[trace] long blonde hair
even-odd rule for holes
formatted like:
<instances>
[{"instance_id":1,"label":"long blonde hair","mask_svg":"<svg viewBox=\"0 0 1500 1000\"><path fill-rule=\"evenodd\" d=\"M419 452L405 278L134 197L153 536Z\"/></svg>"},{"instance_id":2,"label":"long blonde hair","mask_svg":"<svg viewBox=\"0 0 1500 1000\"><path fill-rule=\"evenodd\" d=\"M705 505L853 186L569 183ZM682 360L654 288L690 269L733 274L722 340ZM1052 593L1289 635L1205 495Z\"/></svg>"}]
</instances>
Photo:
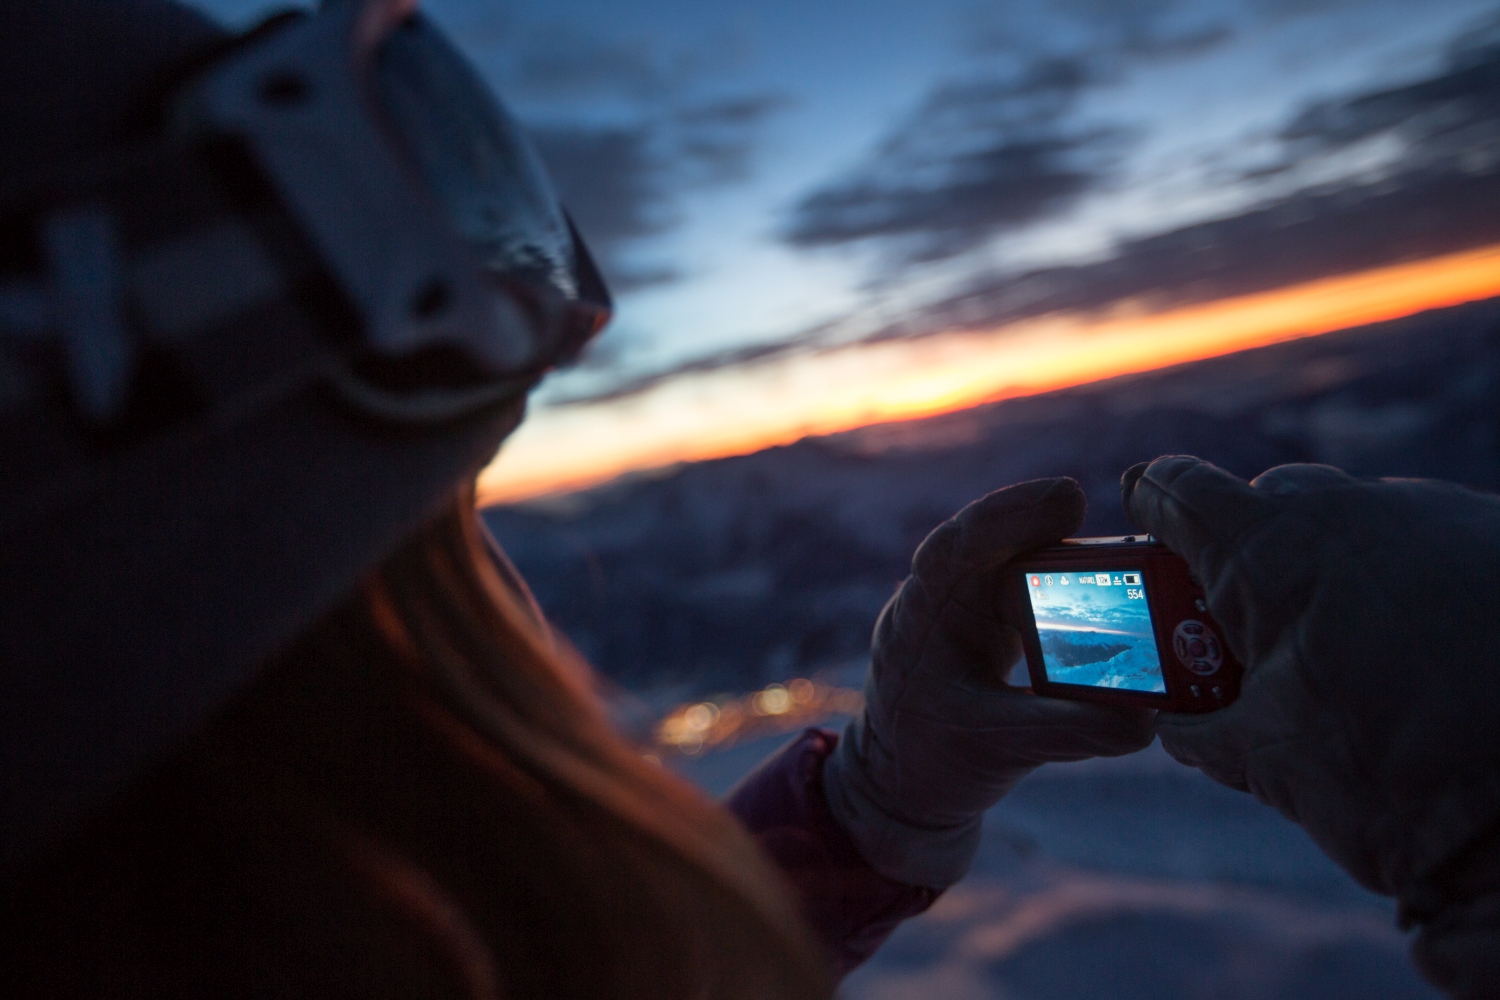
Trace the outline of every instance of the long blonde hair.
<instances>
[{"instance_id":1,"label":"long blonde hair","mask_svg":"<svg viewBox=\"0 0 1500 1000\"><path fill-rule=\"evenodd\" d=\"M373 573L357 591L268 664L255 682L184 747L36 870L10 901L26 930L2 944L15 988L124 995L311 993L360 996L802 998L830 995L831 982L781 878L730 815L618 738L591 692L589 669L533 617L523 599L504 584L487 555L470 494L463 494Z\"/></svg>"}]
</instances>

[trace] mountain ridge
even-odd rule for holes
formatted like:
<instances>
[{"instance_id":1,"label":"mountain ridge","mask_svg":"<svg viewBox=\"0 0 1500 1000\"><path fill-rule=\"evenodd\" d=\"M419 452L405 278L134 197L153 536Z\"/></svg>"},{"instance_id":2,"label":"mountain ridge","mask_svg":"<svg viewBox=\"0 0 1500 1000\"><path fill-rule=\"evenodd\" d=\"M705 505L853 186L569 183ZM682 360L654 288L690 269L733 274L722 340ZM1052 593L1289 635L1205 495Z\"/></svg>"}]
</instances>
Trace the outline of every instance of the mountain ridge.
<instances>
[{"instance_id":1,"label":"mountain ridge","mask_svg":"<svg viewBox=\"0 0 1500 1000\"><path fill-rule=\"evenodd\" d=\"M927 532L966 503L999 486L1056 474L1078 478L1090 500L1084 535L1133 531L1119 507L1117 477L1129 465L1167 453L1193 453L1246 477L1285 462L1326 462L1360 475L1439 477L1483 489L1500 488L1500 298L917 420L888 423L623 479L570 496L487 509L484 519L529 582L547 614L604 674L626 686L680 685L696 692L749 689L860 655L878 610L904 576L911 553Z\"/></svg>"}]
</instances>

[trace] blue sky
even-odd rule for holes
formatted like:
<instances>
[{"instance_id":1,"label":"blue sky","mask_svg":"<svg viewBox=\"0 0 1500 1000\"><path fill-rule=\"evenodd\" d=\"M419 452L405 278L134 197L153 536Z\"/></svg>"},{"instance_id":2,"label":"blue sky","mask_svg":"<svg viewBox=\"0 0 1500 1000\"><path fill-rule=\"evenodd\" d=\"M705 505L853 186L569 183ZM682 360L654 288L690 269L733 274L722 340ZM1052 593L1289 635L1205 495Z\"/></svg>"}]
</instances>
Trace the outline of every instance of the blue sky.
<instances>
[{"instance_id":1,"label":"blue sky","mask_svg":"<svg viewBox=\"0 0 1500 1000\"><path fill-rule=\"evenodd\" d=\"M1098 586L1093 583L1094 573L1090 571L1070 571L1066 573L1045 574L1049 584L1030 589L1033 610L1039 628L1091 627L1149 638L1153 636L1148 602L1143 598L1130 598L1132 592L1144 593L1144 587L1129 588L1123 585ZM1115 569L1110 571L1115 578L1133 571L1139 580L1140 570ZM1042 575L1034 571L1023 575L1027 577ZM1061 584L1064 579L1071 580L1072 586Z\"/></svg>"},{"instance_id":2,"label":"blue sky","mask_svg":"<svg viewBox=\"0 0 1500 1000\"><path fill-rule=\"evenodd\" d=\"M742 388L747 411L771 407L801 384L788 366L817 352L967 329L993 329L1020 318L1135 301L1162 304L1210 299L1500 241L1500 224L1431 200L1471 203L1464 184L1494 190L1500 169L1500 7L1494 0L1311 0L1014 0L1000 4L958 0L719 0L551 0L547 3L429 0L423 4L529 128L618 294L618 319L577 369L553 375L539 393L530 423L581 434L620 423L620 401L675 414L690 396L731 391L716 373L783 366L782 390ZM247 24L271 7L251 0L203 0L197 5L230 24ZM676 404L643 399L668 387Z\"/></svg>"}]
</instances>

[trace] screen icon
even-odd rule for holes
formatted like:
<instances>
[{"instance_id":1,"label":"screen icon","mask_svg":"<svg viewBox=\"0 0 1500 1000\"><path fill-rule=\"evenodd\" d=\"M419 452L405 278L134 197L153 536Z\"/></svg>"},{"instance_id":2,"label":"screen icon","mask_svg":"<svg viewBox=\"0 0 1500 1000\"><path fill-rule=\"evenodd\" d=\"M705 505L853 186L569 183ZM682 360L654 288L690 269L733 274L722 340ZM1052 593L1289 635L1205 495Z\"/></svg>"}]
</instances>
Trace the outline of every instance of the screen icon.
<instances>
[{"instance_id":1,"label":"screen icon","mask_svg":"<svg viewBox=\"0 0 1500 1000\"><path fill-rule=\"evenodd\" d=\"M1038 587L1042 584L1040 578L1036 576L1032 576L1030 582L1033 587Z\"/></svg>"},{"instance_id":2,"label":"screen icon","mask_svg":"<svg viewBox=\"0 0 1500 1000\"><path fill-rule=\"evenodd\" d=\"M1068 577L1064 575L1060 577L1059 583L1063 586L1069 586L1069 581Z\"/></svg>"},{"instance_id":3,"label":"screen icon","mask_svg":"<svg viewBox=\"0 0 1500 1000\"><path fill-rule=\"evenodd\" d=\"M1078 578L1078 582L1082 585L1090 585L1094 584L1094 576L1090 575L1080 575Z\"/></svg>"},{"instance_id":4,"label":"screen icon","mask_svg":"<svg viewBox=\"0 0 1500 1000\"><path fill-rule=\"evenodd\" d=\"M1048 575L1044 577L1044 581L1045 585L1049 586L1053 585L1053 580L1052 576Z\"/></svg>"},{"instance_id":5,"label":"screen icon","mask_svg":"<svg viewBox=\"0 0 1500 1000\"><path fill-rule=\"evenodd\" d=\"M1141 583L1141 573L1127 573L1123 575L1123 583L1127 586L1139 586Z\"/></svg>"},{"instance_id":6,"label":"screen icon","mask_svg":"<svg viewBox=\"0 0 1500 1000\"><path fill-rule=\"evenodd\" d=\"M1108 573L1100 573L1095 575L1095 582L1100 586L1111 586L1111 581Z\"/></svg>"}]
</instances>

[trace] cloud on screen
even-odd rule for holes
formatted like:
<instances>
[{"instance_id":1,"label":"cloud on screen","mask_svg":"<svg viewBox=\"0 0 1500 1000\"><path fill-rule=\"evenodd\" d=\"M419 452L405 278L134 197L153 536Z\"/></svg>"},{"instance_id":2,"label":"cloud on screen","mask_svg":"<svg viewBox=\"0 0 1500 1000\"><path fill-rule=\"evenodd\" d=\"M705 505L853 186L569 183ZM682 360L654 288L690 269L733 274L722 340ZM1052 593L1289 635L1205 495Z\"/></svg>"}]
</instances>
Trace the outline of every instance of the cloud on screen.
<instances>
[{"instance_id":1,"label":"cloud on screen","mask_svg":"<svg viewBox=\"0 0 1500 1000\"><path fill-rule=\"evenodd\" d=\"M1144 600L1127 599L1127 588L1123 586L1102 587L1077 583L1073 585L1065 587L1060 585L1044 587L1042 597L1033 599L1033 606L1039 627L1057 626L1095 629L1150 638L1149 614Z\"/></svg>"}]
</instances>

